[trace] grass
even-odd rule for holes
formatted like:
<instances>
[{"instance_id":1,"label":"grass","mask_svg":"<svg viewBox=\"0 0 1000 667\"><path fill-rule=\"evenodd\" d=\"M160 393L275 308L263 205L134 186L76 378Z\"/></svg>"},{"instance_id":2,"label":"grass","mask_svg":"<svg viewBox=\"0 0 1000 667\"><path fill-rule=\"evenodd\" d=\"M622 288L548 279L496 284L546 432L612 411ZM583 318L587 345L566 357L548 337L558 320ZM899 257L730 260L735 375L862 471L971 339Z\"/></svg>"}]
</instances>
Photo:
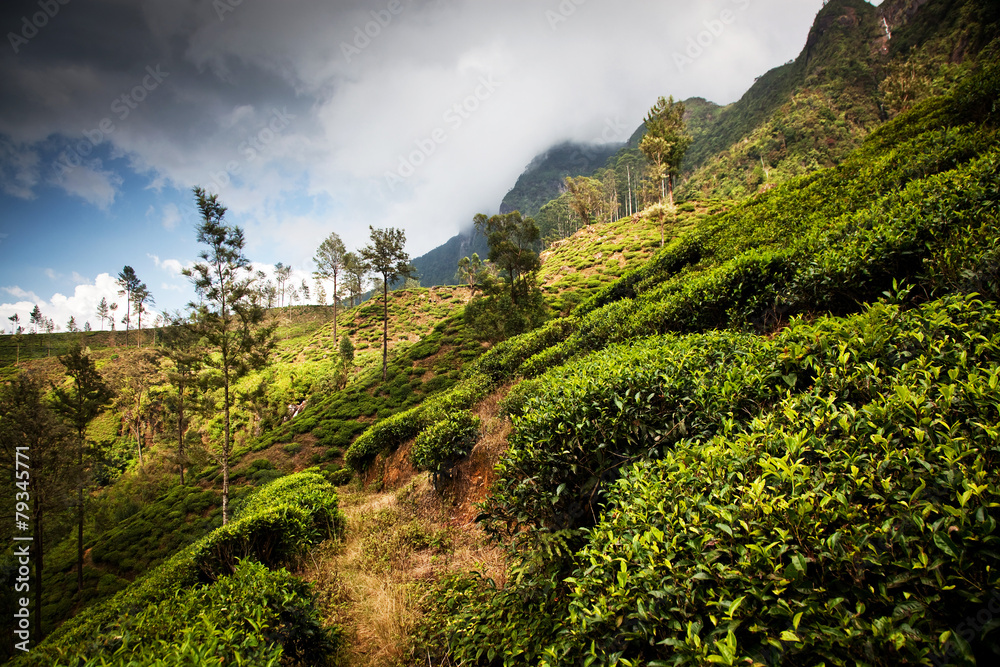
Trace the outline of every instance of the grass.
<instances>
[{"instance_id":1,"label":"grass","mask_svg":"<svg viewBox=\"0 0 1000 667\"><path fill-rule=\"evenodd\" d=\"M541 255L542 267L538 275L538 281L552 309L557 313L566 314L601 287L648 260L660 248L660 229L658 219L648 209L636 215L620 219L614 222L587 226L572 236L552 243ZM679 208L677 223L666 223L664 241L669 242L693 226L708 210L703 205L690 202Z\"/></svg>"},{"instance_id":2,"label":"grass","mask_svg":"<svg viewBox=\"0 0 1000 667\"><path fill-rule=\"evenodd\" d=\"M502 581L506 570L501 550L487 544L481 531L452 521L450 504L435 493L424 474L413 479L398 491L377 493L344 487L339 490L341 506L347 518L347 533L343 542L326 542L314 551L303 577L312 582L327 624L343 626L349 638L336 662L337 666L378 667L401 664L409 658L411 638L423 614L424 598L431 589L431 584L448 573L475 569Z\"/></svg>"}]
</instances>

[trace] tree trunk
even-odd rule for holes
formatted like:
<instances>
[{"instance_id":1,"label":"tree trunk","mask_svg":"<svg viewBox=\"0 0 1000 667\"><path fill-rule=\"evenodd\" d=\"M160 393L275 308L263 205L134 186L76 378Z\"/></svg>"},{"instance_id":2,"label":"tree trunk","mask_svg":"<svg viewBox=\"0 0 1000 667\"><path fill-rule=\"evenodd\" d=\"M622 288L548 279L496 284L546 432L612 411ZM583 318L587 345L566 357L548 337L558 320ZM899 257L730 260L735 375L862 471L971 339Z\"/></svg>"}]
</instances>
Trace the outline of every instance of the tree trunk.
<instances>
[{"instance_id":1,"label":"tree trunk","mask_svg":"<svg viewBox=\"0 0 1000 667\"><path fill-rule=\"evenodd\" d=\"M184 487L184 449L183 444L184 440L183 425L183 411L184 407L183 398L183 391L184 389L183 380L181 380L178 387L178 394L179 398L178 407L178 419L177 423L178 433L178 460L180 472L180 485Z\"/></svg>"},{"instance_id":2,"label":"tree trunk","mask_svg":"<svg viewBox=\"0 0 1000 667\"><path fill-rule=\"evenodd\" d=\"M334 309L333 336L334 344L338 344L337 333L337 318L338 302L337 293L337 273L334 271L333 278L333 293L332 298Z\"/></svg>"},{"instance_id":3,"label":"tree trunk","mask_svg":"<svg viewBox=\"0 0 1000 667\"><path fill-rule=\"evenodd\" d=\"M78 510L77 514L78 522L78 529L77 540L78 544L77 555L77 560L78 568L77 577L78 591L83 591L83 572L82 574L84 555L83 543L84 521L84 500L82 482L78 490Z\"/></svg>"},{"instance_id":4,"label":"tree trunk","mask_svg":"<svg viewBox=\"0 0 1000 667\"><path fill-rule=\"evenodd\" d=\"M385 274L383 277L383 307L384 305L383 320L384 327L383 336L383 381L385 381L387 376L387 282Z\"/></svg>"},{"instance_id":5,"label":"tree trunk","mask_svg":"<svg viewBox=\"0 0 1000 667\"><path fill-rule=\"evenodd\" d=\"M230 393L228 367L225 370L224 399L224 440L222 462L223 479L222 502L223 526L228 523L229 468L230 444Z\"/></svg>"}]
</instances>

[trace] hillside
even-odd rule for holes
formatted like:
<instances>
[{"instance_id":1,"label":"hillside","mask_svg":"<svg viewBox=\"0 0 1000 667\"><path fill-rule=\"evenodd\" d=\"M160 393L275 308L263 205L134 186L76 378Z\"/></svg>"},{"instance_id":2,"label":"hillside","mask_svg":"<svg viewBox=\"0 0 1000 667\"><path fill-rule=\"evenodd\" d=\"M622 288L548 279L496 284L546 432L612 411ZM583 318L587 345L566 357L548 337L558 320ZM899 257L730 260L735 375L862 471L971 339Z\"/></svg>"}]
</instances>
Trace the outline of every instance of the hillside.
<instances>
[{"instance_id":1,"label":"hillside","mask_svg":"<svg viewBox=\"0 0 1000 667\"><path fill-rule=\"evenodd\" d=\"M278 341L271 364L237 383L232 523L221 527L218 395L206 370L182 455L175 430L178 367L161 344L126 349L108 333L58 334L22 342L21 367L40 371L46 391L67 381L55 355L82 339L105 377L147 381L140 431L128 404L115 404L87 426L103 454L89 490L83 591L76 591L73 498L55 484L40 621L49 637L14 665L253 664L366 665L889 665L995 664L1000 656L1000 625L992 621L1000 548L1000 112L1000 67L990 59L997 13L981 2L888 0L878 10L856 0L832 0L821 11L798 60L762 77L742 101L722 109L702 100L690 106L704 158L674 221L661 206L582 228L546 247L536 278L548 309L547 322L533 331L490 345L465 320L466 286L390 292L389 367L381 375L379 299L340 312L335 338L329 307L273 309ZM887 58L910 62L948 52L947 63L927 75L933 84L897 111L878 112L879 82L865 77ZM747 172L780 121L811 127L758 183ZM29 437L18 425L43 419L26 404L0 422L4 436ZM12 336L0 337L4 378L14 378ZM820 141L829 152L802 164L803 147ZM353 361L339 358L339 337L353 341ZM7 614L18 608L10 585L2 599ZM877 22L884 16L893 36L880 42ZM0 568L12 582L17 566L9 556Z\"/></svg>"}]
</instances>

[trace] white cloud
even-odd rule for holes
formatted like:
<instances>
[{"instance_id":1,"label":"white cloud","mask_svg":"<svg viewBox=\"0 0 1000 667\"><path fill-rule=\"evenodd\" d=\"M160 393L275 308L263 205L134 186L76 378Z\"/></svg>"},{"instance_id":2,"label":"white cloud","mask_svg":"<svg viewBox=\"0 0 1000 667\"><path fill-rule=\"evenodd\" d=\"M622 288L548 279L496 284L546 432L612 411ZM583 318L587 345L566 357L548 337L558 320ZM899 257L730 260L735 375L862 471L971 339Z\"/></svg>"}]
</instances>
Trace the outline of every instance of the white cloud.
<instances>
[{"instance_id":1,"label":"white cloud","mask_svg":"<svg viewBox=\"0 0 1000 667\"><path fill-rule=\"evenodd\" d=\"M153 260L157 268L164 269L172 275L178 277L182 275L182 271L186 268L190 268L194 264L190 262L186 265L176 259L169 259L161 260L156 254L147 253L147 256Z\"/></svg>"},{"instance_id":2,"label":"white cloud","mask_svg":"<svg viewBox=\"0 0 1000 667\"><path fill-rule=\"evenodd\" d=\"M122 184L122 178L114 172L102 169L100 161L94 161L89 165L82 165L65 171L54 179L54 183L68 193L78 197L102 210L108 210L113 203Z\"/></svg>"},{"instance_id":3,"label":"white cloud","mask_svg":"<svg viewBox=\"0 0 1000 667\"><path fill-rule=\"evenodd\" d=\"M60 330L65 331L69 318L74 317L78 326L83 329L85 323L89 321L93 329L99 330L101 325L96 313L97 307L102 298L106 298L109 304L119 302L119 314L124 313L124 298L118 295L118 285L115 278L107 273L101 273L93 281L76 286L72 295L68 296L61 293L55 293L48 299L42 299L33 293L15 286L1 288L19 300L17 302L0 304L0 324L7 324L7 318L16 313L20 316L21 326L26 326L31 310L37 305L44 316L53 320ZM159 311L154 310L143 319L144 324L153 322ZM111 328L106 323L105 328Z\"/></svg>"},{"instance_id":4,"label":"white cloud","mask_svg":"<svg viewBox=\"0 0 1000 667\"><path fill-rule=\"evenodd\" d=\"M162 224L164 228L169 231L173 231L181 220L182 218L178 208L174 203L169 203L163 208Z\"/></svg>"},{"instance_id":5,"label":"white cloud","mask_svg":"<svg viewBox=\"0 0 1000 667\"><path fill-rule=\"evenodd\" d=\"M23 199L33 199L35 195L34 189L40 179L40 157L37 151L30 149L25 144L17 144L0 133L0 185L4 193Z\"/></svg>"}]
</instances>

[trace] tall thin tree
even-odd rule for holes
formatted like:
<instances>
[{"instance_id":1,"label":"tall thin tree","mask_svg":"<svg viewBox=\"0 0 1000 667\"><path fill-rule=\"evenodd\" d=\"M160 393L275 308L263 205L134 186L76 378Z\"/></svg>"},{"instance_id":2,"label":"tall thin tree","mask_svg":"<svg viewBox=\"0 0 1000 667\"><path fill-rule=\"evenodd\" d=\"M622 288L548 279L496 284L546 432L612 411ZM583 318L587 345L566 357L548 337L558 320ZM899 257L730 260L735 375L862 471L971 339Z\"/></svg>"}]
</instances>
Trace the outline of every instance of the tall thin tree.
<instances>
[{"instance_id":1,"label":"tall thin tree","mask_svg":"<svg viewBox=\"0 0 1000 667\"><path fill-rule=\"evenodd\" d=\"M29 502L31 507L33 581L27 593L34 597L34 632L44 637L44 615L37 612L42 607L45 555L47 518L72 505L72 491L77 481L78 470L73 461L73 436L51 411L46 395L46 389L40 380L23 371L10 381L0 386L0 453L3 459L3 469L17 469L18 452L27 453L31 465L29 478L15 481L13 473L2 483L12 485L15 491L6 497Z\"/></svg>"},{"instance_id":2,"label":"tall thin tree","mask_svg":"<svg viewBox=\"0 0 1000 667\"><path fill-rule=\"evenodd\" d=\"M134 270L131 266L126 265L120 273L119 272L117 283L119 287L118 294L126 297L126 312L124 321L126 325L125 347L128 347L129 332L131 319L131 307L133 300L133 292L139 287L140 282Z\"/></svg>"},{"instance_id":3,"label":"tall thin tree","mask_svg":"<svg viewBox=\"0 0 1000 667\"><path fill-rule=\"evenodd\" d=\"M201 302L188 304L195 312L198 329L210 352L202 358L206 365L213 366L220 371L223 394L223 441L219 457L223 475L223 524L229 520L229 465L232 452L231 409L233 402L233 383L251 370L265 365L273 344L273 326L264 326L265 312L254 284L255 280L250 260L244 254L245 238L241 227L226 225L223 219L227 209L218 200L217 195L209 195L199 186L193 190L202 221L197 230L197 240L208 248L199 254L201 261L183 272L191 279Z\"/></svg>"},{"instance_id":4,"label":"tall thin tree","mask_svg":"<svg viewBox=\"0 0 1000 667\"><path fill-rule=\"evenodd\" d=\"M683 102L675 102L672 96L667 99L660 97L645 118L646 132L640 143L640 149L653 165L654 172L660 181L660 201L667 194L669 210L676 220L676 209L674 201L674 180L680 173L680 165L687 150L693 140L685 131L685 107ZM664 234L661 214L661 248L664 243ZM664 183L667 189L665 194Z\"/></svg>"},{"instance_id":5,"label":"tall thin tree","mask_svg":"<svg viewBox=\"0 0 1000 667\"><path fill-rule=\"evenodd\" d=\"M361 256L369 270L380 275L382 280L383 302L383 356L382 368L383 382L387 376L387 294L389 285L401 277L408 278L414 276L415 270L409 263L409 256L405 251L405 234L402 230L394 228L376 229L370 226L370 244L361 250Z\"/></svg>"},{"instance_id":6,"label":"tall thin tree","mask_svg":"<svg viewBox=\"0 0 1000 667\"><path fill-rule=\"evenodd\" d=\"M85 469L88 452L86 434L87 425L98 415L111 398L111 393L98 371L94 362L78 343L73 346L68 354L58 357L71 381L71 387L55 387L53 391L53 406L77 432L77 464L81 474ZM83 590L83 541L85 506L84 490L85 480L81 479L77 487L77 580L78 590Z\"/></svg>"},{"instance_id":7,"label":"tall thin tree","mask_svg":"<svg viewBox=\"0 0 1000 667\"><path fill-rule=\"evenodd\" d=\"M346 252L345 246L339 236L335 233L331 233L320 245L314 257L314 262L317 268L316 272L319 277L333 282L333 298L334 314L333 339L337 340L338 277L344 268L344 259Z\"/></svg>"},{"instance_id":8,"label":"tall thin tree","mask_svg":"<svg viewBox=\"0 0 1000 667\"><path fill-rule=\"evenodd\" d=\"M104 329L104 324L105 320L109 317L109 310L108 303L106 297L102 297L102 298L96 309L96 314L101 321L101 326L103 332Z\"/></svg>"},{"instance_id":9,"label":"tall thin tree","mask_svg":"<svg viewBox=\"0 0 1000 667\"><path fill-rule=\"evenodd\" d=\"M143 282L136 285L132 291L131 302L134 307L134 311L137 316L137 347L141 347L141 332L142 314L148 312L146 305L155 305L155 300L152 295L146 284Z\"/></svg>"}]
</instances>

